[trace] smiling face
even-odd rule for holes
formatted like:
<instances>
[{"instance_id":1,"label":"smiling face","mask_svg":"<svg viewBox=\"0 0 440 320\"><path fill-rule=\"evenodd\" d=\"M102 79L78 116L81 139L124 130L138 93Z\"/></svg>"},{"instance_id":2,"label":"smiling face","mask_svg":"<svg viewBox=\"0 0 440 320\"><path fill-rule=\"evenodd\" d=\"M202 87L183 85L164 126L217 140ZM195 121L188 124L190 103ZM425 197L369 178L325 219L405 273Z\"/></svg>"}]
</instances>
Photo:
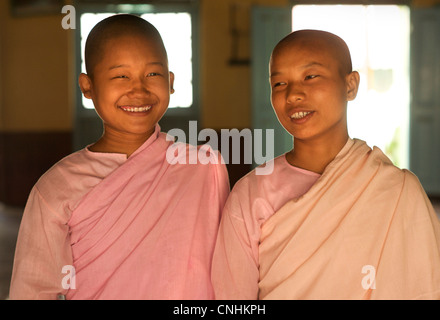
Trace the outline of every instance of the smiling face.
<instances>
[{"instance_id":1,"label":"smiling face","mask_svg":"<svg viewBox=\"0 0 440 320\"><path fill-rule=\"evenodd\" d=\"M80 86L85 97L92 99L96 110L104 125L104 134L110 131L121 136L131 135L149 137L167 109L174 79L174 75L168 71L168 65L166 55L162 46L155 38L142 35L122 35L107 40L103 47L101 59L93 67L93 76L88 76L83 73L80 77Z\"/></svg>"},{"instance_id":2,"label":"smiling face","mask_svg":"<svg viewBox=\"0 0 440 320\"><path fill-rule=\"evenodd\" d=\"M293 33L278 44L271 57L270 68L271 102L279 121L287 131L297 139L304 140L323 138L329 143L335 139L348 138L346 109L348 101L355 98L359 79L357 72L351 72L351 62L347 61L347 55L340 43L335 43L335 39L330 37L328 33L308 31Z\"/></svg>"}]
</instances>

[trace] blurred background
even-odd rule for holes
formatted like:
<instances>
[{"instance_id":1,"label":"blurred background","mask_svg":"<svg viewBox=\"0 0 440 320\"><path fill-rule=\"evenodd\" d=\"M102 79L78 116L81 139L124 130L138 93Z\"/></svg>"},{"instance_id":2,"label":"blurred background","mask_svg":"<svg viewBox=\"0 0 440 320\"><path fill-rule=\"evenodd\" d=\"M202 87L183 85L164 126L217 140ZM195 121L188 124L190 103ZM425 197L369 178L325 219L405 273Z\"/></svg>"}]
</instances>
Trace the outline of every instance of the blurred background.
<instances>
[{"instance_id":1,"label":"blurred background","mask_svg":"<svg viewBox=\"0 0 440 320\"><path fill-rule=\"evenodd\" d=\"M0 300L7 297L17 234L22 212L31 188L42 174L61 158L95 141L102 132L102 127L90 101L82 98L77 82L78 75L84 71L83 59L85 38L93 26L105 17L117 13L132 13L140 15L155 25L162 35L169 55L170 70L174 72L176 93L172 95L170 107L160 124L164 132L176 127L188 132L190 119L197 121L198 129L211 128L220 133L220 129L275 129L275 156L291 149L293 139L280 127L270 104L270 89L268 83L268 65L270 53L277 42L291 31L301 29L319 29L334 32L346 41L352 53L353 67L361 74L361 84L357 99L349 104L349 132L351 137L363 139L371 146L379 146L398 167L410 169L417 175L439 213L440 190L440 0L370 1L213 0L118 1L76 0L5 0L0 2ZM253 164L228 164L231 188L237 180L252 169ZM65 5L71 5L74 10L61 12Z\"/></svg>"}]
</instances>

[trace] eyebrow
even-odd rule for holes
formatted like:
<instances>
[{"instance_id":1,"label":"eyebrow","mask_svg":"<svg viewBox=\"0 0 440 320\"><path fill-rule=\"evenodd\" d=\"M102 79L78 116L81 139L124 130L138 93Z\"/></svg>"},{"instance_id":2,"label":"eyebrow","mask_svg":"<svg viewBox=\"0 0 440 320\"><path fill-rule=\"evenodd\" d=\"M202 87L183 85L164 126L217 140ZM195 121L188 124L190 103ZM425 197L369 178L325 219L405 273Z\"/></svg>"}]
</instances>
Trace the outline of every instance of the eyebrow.
<instances>
[{"instance_id":1,"label":"eyebrow","mask_svg":"<svg viewBox=\"0 0 440 320\"><path fill-rule=\"evenodd\" d=\"M311 62L306 64L299 67L299 69L303 70L306 69L313 67L327 67L323 64L318 62L313 61ZM271 73L269 77L274 77L281 74L283 72L274 71L276 72Z\"/></svg>"},{"instance_id":2,"label":"eyebrow","mask_svg":"<svg viewBox=\"0 0 440 320\"><path fill-rule=\"evenodd\" d=\"M117 65L111 66L108 70L118 69L117 68L129 67L129 65L125 64L119 64L121 65ZM149 62L151 63L147 63L147 65L158 65L163 67L165 66L164 63L160 62Z\"/></svg>"},{"instance_id":3,"label":"eyebrow","mask_svg":"<svg viewBox=\"0 0 440 320\"><path fill-rule=\"evenodd\" d=\"M325 67L325 65L321 63L317 62L311 62L307 64L302 66L301 69L305 69L317 66L320 67Z\"/></svg>"}]
</instances>

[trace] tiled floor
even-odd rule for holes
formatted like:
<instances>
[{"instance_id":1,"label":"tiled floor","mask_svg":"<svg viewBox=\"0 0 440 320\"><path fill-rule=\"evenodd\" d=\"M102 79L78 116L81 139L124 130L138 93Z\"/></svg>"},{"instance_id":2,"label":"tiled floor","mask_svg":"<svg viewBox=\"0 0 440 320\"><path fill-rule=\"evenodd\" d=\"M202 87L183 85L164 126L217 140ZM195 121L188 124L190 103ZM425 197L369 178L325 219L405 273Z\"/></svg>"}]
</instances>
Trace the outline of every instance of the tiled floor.
<instances>
[{"instance_id":1,"label":"tiled floor","mask_svg":"<svg viewBox=\"0 0 440 320\"><path fill-rule=\"evenodd\" d=\"M0 203L0 300L6 299L8 295L14 254L17 235L22 214L23 208L5 206ZM432 202L440 220L440 199Z\"/></svg>"}]
</instances>

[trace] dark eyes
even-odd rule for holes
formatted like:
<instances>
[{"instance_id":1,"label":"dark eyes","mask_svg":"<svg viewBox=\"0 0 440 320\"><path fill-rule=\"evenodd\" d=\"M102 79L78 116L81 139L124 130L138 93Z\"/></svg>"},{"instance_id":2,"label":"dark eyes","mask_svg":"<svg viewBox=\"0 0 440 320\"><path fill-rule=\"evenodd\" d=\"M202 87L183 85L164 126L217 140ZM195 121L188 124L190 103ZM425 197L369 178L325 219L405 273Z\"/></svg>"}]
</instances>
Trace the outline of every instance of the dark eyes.
<instances>
[{"instance_id":1,"label":"dark eyes","mask_svg":"<svg viewBox=\"0 0 440 320\"><path fill-rule=\"evenodd\" d=\"M285 84L284 82L279 82L277 83L276 83L272 86L275 87L273 88L278 87Z\"/></svg>"},{"instance_id":2,"label":"dark eyes","mask_svg":"<svg viewBox=\"0 0 440 320\"><path fill-rule=\"evenodd\" d=\"M314 79L318 77L319 77L319 75L311 74L313 75L309 75L305 76L304 81L305 79L305 81ZM273 88L276 88L286 84L285 82L277 82L273 84Z\"/></svg>"},{"instance_id":3,"label":"dark eyes","mask_svg":"<svg viewBox=\"0 0 440 320\"><path fill-rule=\"evenodd\" d=\"M113 79L129 79L129 77L125 75L120 75L113 77ZM151 77L158 76L161 74L159 73L153 72L146 74L146 77Z\"/></svg>"},{"instance_id":4,"label":"dark eyes","mask_svg":"<svg viewBox=\"0 0 440 320\"><path fill-rule=\"evenodd\" d=\"M319 76L320 75L307 75L305 78L305 80L308 80L313 79Z\"/></svg>"}]
</instances>

